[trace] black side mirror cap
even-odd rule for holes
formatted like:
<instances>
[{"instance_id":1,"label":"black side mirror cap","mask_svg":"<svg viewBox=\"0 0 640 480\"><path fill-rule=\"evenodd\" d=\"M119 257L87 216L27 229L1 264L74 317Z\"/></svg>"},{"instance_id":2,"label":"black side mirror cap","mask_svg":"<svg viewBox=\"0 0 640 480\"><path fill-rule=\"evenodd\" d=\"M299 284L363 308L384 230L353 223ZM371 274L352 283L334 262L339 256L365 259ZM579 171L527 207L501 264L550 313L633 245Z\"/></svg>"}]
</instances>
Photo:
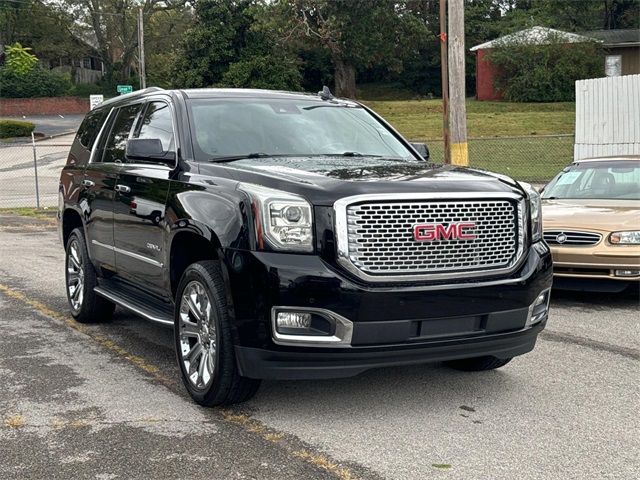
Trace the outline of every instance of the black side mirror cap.
<instances>
[{"instance_id":1,"label":"black side mirror cap","mask_svg":"<svg viewBox=\"0 0 640 480\"><path fill-rule=\"evenodd\" d=\"M176 156L175 152L167 151L166 153L163 149L161 139L129 139L126 146L125 154L128 159L162 163L171 165L175 162Z\"/></svg>"},{"instance_id":2,"label":"black side mirror cap","mask_svg":"<svg viewBox=\"0 0 640 480\"><path fill-rule=\"evenodd\" d=\"M411 145L420 155L424 160L429 160L430 156L430 153L428 148L426 144L424 143L411 143Z\"/></svg>"}]
</instances>

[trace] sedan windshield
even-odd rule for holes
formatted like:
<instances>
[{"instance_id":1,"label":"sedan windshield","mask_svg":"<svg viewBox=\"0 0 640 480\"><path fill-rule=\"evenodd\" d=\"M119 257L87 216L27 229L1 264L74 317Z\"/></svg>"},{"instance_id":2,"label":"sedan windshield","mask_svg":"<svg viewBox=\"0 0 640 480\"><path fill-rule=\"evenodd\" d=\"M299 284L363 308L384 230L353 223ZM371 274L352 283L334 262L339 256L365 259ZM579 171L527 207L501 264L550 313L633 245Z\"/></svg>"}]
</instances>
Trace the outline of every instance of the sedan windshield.
<instances>
[{"instance_id":1,"label":"sedan windshield","mask_svg":"<svg viewBox=\"0 0 640 480\"><path fill-rule=\"evenodd\" d=\"M633 160L610 160L578 163L568 167L549 183L543 193L543 199L627 199L640 200L640 162Z\"/></svg>"},{"instance_id":2,"label":"sedan windshield","mask_svg":"<svg viewBox=\"0 0 640 480\"><path fill-rule=\"evenodd\" d=\"M275 156L320 156L375 157L399 161L418 161L396 136L362 107L337 101L325 102L309 99L279 99L267 98L237 99L191 99L188 106L194 133L194 147L197 159L201 161L230 161L247 157L256 158Z\"/></svg>"}]
</instances>

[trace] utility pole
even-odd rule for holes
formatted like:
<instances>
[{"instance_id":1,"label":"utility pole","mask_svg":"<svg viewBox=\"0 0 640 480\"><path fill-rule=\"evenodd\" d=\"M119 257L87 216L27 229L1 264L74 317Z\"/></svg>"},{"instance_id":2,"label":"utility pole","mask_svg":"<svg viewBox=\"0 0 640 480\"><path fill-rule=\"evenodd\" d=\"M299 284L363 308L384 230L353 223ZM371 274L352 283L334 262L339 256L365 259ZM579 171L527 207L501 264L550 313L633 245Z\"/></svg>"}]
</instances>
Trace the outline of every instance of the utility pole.
<instances>
[{"instance_id":1,"label":"utility pole","mask_svg":"<svg viewBox=\"0 0 640 480\"><path fill-rule=\"evenodd\" d=\"M441 42L441 79L443 107L443 126L444 148L444 164L451 164L450 152L449 111L449 85L448 62L447 20L447 0L440 0L439 10L440 28L440 33L439 37Z\"/></svg>"},{"instance_id":2,"label":"utility pole","mask_svg":"<svg viewBox=\"0 0 640 480\"><path fill-rule=\"evenodd\" d=\"M450 160L453 165L468 166L468 151L465 100L466 96L465 79L465 44L464 13L464 0L449 0L448 9L448 60L450 106L449 114L450 132Z\"/></svg>"},{"instance_id":3,"label":"utility pole","mask_svg":"<svg viewBox=\"0 0 640 480\"><path fill-rule=\"evenodd\" d=\"M144 28L143 9L142 7L139 8L138 23L138 35L139 57L139 70L140 88L145 90L146 86L145 56L144 47Z\"/></svg>"}]
</instances>

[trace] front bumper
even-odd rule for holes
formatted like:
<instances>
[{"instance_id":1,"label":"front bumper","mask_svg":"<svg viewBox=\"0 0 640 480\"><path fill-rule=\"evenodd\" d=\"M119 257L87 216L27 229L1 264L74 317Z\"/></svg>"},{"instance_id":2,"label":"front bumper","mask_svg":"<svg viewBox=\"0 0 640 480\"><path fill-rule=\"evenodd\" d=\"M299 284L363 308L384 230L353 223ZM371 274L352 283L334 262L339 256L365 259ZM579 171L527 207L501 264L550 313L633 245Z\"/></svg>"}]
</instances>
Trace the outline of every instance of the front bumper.
<instances>
[{"instance_id":1,"label":"front bumper","mask_svg":"<svg viewBox=\"0 0 640 480\"><path fill-rule=\"evenodd\" d=\"M385 348L365 347L354 347L347 349L321 351L316 349L309 349L305 351L290 351L270 350L238 346L235 353L240 374L251 378L288 380L340 378L353 376L373 368L410 365L484 356L494 356L498 358L510 358L527 353L534 348L538 333L543 329L546 323L546 319L536 325L512 332L469 338L452 339L427 342L412 346L396 345Z\"/></svg>"},{"instance_id":2,"label":"front bumper","mask_svg":"<svg viewBox=\"0 0 640 480\"><path fill-rule=\"evenodd\" d=\"M551 255L545 243L539 242L526 253L526 259L518 269L507 277L436 283L371 285L353 278L316 256L230 250L225 252L229 289L233 296L232 318L234 322L238 368L243 375L254 378L289 379L346 377L375 367L412 364L491 355L501 358L508 358L528 352L533 348L537 335L546 323L546 314L532 326L527 325L531 306L540 294L551 287L552 276ZM335 348L329 345L300 346L275 343L272 327L272 311L273 307L284 307L328 310L353 323L353 334L348 344Z\"/></svg>"},{"instance_id":3,"label":"front bumper","mask_svg":"<svg viewBox=\"0 0 640 480\"><path fill-rule=\"evenodd\" d=\"M555 276L565 278L624 281L640 281L640 274L628 276L618 275L619 271L631 270L640 271L640 246L608 246L604 240L593 246L563 246L551 245L551 250L553 258Z\"/></svg>"}]
</instances>

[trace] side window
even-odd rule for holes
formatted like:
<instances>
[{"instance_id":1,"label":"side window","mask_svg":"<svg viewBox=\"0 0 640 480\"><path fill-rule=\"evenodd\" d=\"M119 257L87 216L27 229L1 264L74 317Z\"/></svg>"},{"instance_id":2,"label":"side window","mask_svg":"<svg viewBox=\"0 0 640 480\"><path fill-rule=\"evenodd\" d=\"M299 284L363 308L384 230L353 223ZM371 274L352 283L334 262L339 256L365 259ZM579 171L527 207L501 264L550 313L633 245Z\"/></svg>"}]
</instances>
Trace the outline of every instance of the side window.
<instances>
[{"instance_id":1,"label":"side window","mask_svg":"<svg viewBox=\"0 0 640 480\"><path fill-rule=\"evenodd\" d=\"M147 139L160 139L164 152L174 151L175 149L173 126L171 111L169 105L163 102L152 102L148 104L137 133L134 138Z\"/></svg>"},{"instance_id":2,"label":"side window","mask_svg":"<svg viewBox=\"0 0 640 480\"><path fill-rule=\"evenodd\" d=\"M80 127L77 136L80 142L86 149L91 150L91 149L99 131L107 115L108 111L109 110L102 109L98 110L95 110L87 114Z\"/></svg>"},{"instance_id":3,"label":"side window","mask_svg":"<svg viewBox=\"0 0 640 480\"><path fill-rule=\"evenodd\" d=\"M116 114L116 117L104 147L104 152L102 158L102 162L115 162L117 161L124 162L125 156L125 150L127 141L134 126L134 123L142 105L137 104L120 108Z\"/></svg>"}]
</instances>

